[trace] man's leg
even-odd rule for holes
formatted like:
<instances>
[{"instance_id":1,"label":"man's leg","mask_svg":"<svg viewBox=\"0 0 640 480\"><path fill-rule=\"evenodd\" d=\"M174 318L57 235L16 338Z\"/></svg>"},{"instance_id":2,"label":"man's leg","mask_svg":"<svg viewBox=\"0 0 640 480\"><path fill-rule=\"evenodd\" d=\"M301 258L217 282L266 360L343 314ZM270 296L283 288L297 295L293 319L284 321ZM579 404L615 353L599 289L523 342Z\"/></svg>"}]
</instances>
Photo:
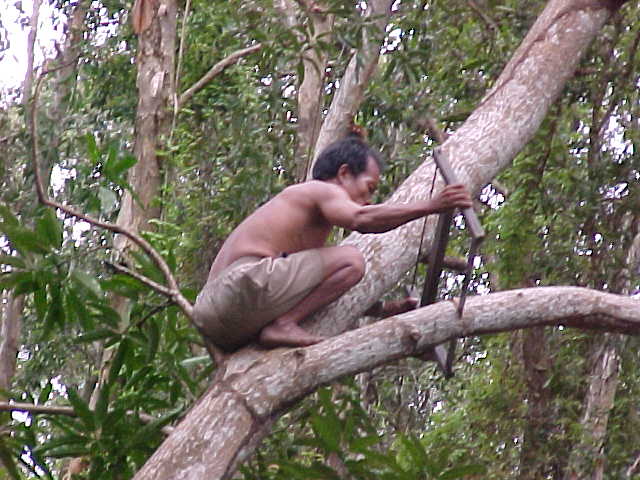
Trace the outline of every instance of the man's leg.
<instances>
[{"instance_id":1,"label":"man's leg","mask_svg":"<svg viewBox=\"0 0 640 480\"><path fill-rule=\"evenodd\" d=\"M319 250L324 262L324 280L301 301L289 311L279 317L262 329L259 339L260 343L268 347L287 346L304 346L313 345L325 339L322 337L310 334L300 327L299 323L308 316L337 299L362 279L365 269L364 259L359 250L350 246L342 246L338 247L326 247Z\"/></svg>"}]
</instances>

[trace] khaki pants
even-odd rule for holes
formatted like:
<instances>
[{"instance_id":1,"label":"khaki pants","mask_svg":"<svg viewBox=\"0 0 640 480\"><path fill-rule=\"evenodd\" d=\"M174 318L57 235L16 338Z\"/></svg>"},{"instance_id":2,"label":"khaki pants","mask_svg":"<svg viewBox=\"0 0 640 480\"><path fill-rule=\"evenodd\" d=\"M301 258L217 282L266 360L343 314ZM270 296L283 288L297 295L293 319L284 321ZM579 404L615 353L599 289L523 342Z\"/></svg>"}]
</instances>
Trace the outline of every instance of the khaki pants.
<instances>
[{"instance_id":1,"label":"khaki pants","mask_svg":"<svg viewBox=\"0 0 640 480\"><path fill-rule=\"evenodd\" d=\"M321 254L317 249L298 252L284 257L244 257L235 261L215 278L208 281L198 296L194 308L194 320L201 333L209 338L215 344L226 350L233 350L248 343L259 333L262 328L283 314L289 311L309 294L324 278L324 266Z\"/></svg>"}]
</instances>

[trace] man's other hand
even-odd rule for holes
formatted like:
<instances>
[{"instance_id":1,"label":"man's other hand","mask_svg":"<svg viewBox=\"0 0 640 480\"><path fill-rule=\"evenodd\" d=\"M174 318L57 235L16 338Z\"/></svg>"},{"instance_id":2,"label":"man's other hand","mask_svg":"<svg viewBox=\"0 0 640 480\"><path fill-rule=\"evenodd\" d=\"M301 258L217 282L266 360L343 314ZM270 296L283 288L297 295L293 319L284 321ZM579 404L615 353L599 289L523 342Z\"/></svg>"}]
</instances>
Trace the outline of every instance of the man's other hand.
<instances>
[{"instance_id":1,"label":"man's other hand","mask_svg":"<svg viewBox=\"0 0 640 480\"><path fill-rule=\"evenodd\" d=\"M441 213L454 208L464 208L472 206L472 200L468 191L464 184L451 184L453 185L448 185L437 195L431 199L431 206L433 213Z\"/></svg>"}]
</instances>

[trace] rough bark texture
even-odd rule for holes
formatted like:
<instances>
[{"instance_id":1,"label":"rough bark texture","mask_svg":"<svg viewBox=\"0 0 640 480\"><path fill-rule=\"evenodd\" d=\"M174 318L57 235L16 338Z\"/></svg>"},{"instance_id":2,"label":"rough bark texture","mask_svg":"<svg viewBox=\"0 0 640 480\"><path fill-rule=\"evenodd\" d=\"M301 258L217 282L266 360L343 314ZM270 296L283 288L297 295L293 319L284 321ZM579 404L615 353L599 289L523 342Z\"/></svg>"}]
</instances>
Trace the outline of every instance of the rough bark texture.
<instances>
[{"instance_id":1,"label":"rough bark texture","mask_svg":"<svg viewBox=\"0 0 640 480\"><path fill-rule=\"evenodd\" d=\"M345 72L340 81L340 85L333 99L326 118L319 133L313 154L314 159L331 142L344 136L348 127L352 121L364 98L364 92L376 70L387 23L391 14L392 0L374 0L369 3L367 16L374 18L371 27L365 30L363 37L363 47L352 56ZM307 176L311 174L313 163L309 162Z\"/></svg>"},{"instance_id":2,"label":"rough bark texture","mask_svg":"<svg viewBox=\"0 0 640 480\"><path fill-rule=\"evenodd\" d=\"M310 26L308 36L309 47L302 54L304 70L304 78L299 87L297 100L298 108L298 119L296 156L296 179L303 182L312 159L314 146L322 123L321 119L322 99L324 95L324 81L328 58L327 53L318 45L318 40L325 42L329 41L335 15L325 13L321 10L308 12Z\"/></svg>"},{"instance_id":3,"label":"rough bark texture","mask_svg":"<svg viewBox=\"0 0 640 480\"><path fill-rule=\"evenodd\" d=\"M581 328L600 329L630 334L640 334L640 312L638 301L627 297L576 287L546 287L510 291L469 298L462 319L458 318L453 302L441 302L352 331L305 349L279 349L266 352L258 359L244 365L242 371L226 372L225 378L213 385L135 477L139 479L167 480L226 479L231 477L237 465L250 455L258 442L267 434L274 420L296 402L322 385L328 384L345 375L351 375L423 351L431 346L456 338L547 325L562 325Z\"/></svg>"},{"instance_id":4,"label":"rough bark texture","mask_svg":"<svg viewBox=\"0 0 640 480\"><path fill-rule=\"evenodd\" d=\"M562 324L572 326L597 327L628 333L640 331L640 312L637 302L628 298L575 288L538 288L477 297L468 299L463 320L458 319L453 303L443 302L333 338L311 348L262 352L246 349L234 355L221 368L216 382L138 473L135 479L230 479L238 464L246 459L269 430L273 422L290 406L317 388L345 375L350 375L421 351L452 338L543 325ZM461 180L476 193L507 165L534 134L548 109L572 74L581 55L610 15L610 11L600 3L558 0L550 2L491 91L462 127L442 146ZM383 235L351 235L345 243L357 245L366 257L368 269L366 278L347 295L315 317L310 324L315 331L334 336L353 327L357 318L410 268L419 244L422 222L413 223ZM394 203L427 198L434 164L425 161L391 198ZM435 223L434 218L427 225L427 237L432 237Z\"/></svg>"}]
</instances>

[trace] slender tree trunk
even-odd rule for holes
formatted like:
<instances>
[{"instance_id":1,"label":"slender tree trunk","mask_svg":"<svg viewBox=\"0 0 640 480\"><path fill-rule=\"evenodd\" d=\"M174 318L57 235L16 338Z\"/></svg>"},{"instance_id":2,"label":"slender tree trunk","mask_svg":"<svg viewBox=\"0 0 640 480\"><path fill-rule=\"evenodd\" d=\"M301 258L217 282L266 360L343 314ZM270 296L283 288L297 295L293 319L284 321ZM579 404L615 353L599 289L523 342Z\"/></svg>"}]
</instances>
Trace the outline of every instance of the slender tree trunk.
<instances>
[{"instance_id":1,"label":"slender tree trunk","mask_svg":"<svg viewBox=\"0 0 640 480\"><path fill-rule=\"evenodd\" d=\"M326 118L318 135L312 158L315 159L322 150L332 142L344 136L348 128L364 99L365 90L376 71L383 40L385 36L385 30L391 14L391 6L394 0L373 0L368 3L367 16L374 19L369 27L363 33L363 47L352 56L345 72L340 81L340 85L334 96ZM308 162L307 178L312 174L313 162Z\"/></svg>"},{"instance_id":2,"label":"slender tree trunk","mask_svg":"<svg viewBox=\"0 0 640 480\"><path fill-rule=\"evenodd\" d=\"M8 292L3 292L2 299L2 305L0 321L0 391L9 391L16 368L16 360L18 351L22 320L22 311L24 303L24 296L16 296ZM0 399L4 396L0 393Z\"/></svg>"},{"instance_id":3,"label":"slender tree trunk","mask_svg":"<svg viewBox=\"0 0 640 480\"><path fill-rule=\"evenodd\" d=\"M308 33L310 47L303 54L304 78L298 89L298 119L297 144L295 153L296 159L296 177L298 181L304 181L313 155L314 146L322 123L322 100L324 95L325 72L329 55L319 46L318 40L325 42L330 40L335 15L326 13L319 6L318 11L309 12L309 19L311 23L311 27Z\"/></svg>"},{"instance_id":4,"label":"slender tree trunk","mask_svg":"<svg viewBox=\"0 0 640 480\"><path fill-rule=\"evenodd\" d=\"M520 469L518 477L521 480L534 480L543 478L547 459L542 454L545 450L549 423L551 419L549 404L550 397L549 392L545 385L548 378L551 365L546 329L542 327L537 327L520 332L522 336L522 359L526 389L527 410L520 457Z\"/></svg>"},{"instance_id":5,"label":"slender tree trunk","mask_svg":"<svg viewBox=\"0 0 640 480\"><path fill-rule=\"evenodd\" d=\"M306 349L273 350L264 354L248 348L236 354L220 367L217 383L210 388L138 473L135 479L228 479L269 432L272 425L287 408L317 388L344 375L350 375L404 356L417 353L453 337L499 331L500 310L504 309L505 320L511 328L533 325L539 314L561 315L566 325L587 325L596 321L608 323L611 328L635 328L629 316L638 315L637 302L624 297L616 297L616 305L589 302L577 290L536 288L468 299L464 320L458 319L450 302L443 302L348 333ZM572 74L583 52L610 16L609 4L586 4L580 1L552 0L537 21L492 89L467 121L443 146L443 153L448 156L461 181L477 192L505 167L535 133L550 106ZM364 280L348 294L316 316L311 323L315 331L336 335L354 326L356 319L410 268L419 244L421 221L382 235L351 235L345 243L357 245L365 256L369 270ZM420 166L392 197L392 202L403 202L426 198L433 165L429 162ZM589 305L598 311L594 317L579 314ZM428 223L428 237L432 237L435 221ZM588 292L601 302L604 294ZM621 320L612 319L623 313L628 316ZM552 298L552 292L562 292L556 297ZM490 302L492 310L483 310ZM545 297L535 301L535 294ZM399 318L413 320L399 323Z\"/></svg>"},{"instance_id":6,"label":"slender tree trunk","mask_svg":"<svg viewBox=\"0 0 640 480\"><path fill-rule=\"evenodd\" d=\"M604 334L596 340L592 349L591 362L592 367L589 373L589 384L584 401L584 409L581 421L581 436L578 442L573 447L565 474L565 480L583 479L602 480L606 469L606 456L604 451L609 417L614 404L617 387L619 382L620 366L620 354L624 349L627 339L623 336L612 334ZM640 235L636 235L632 243L627 256L627 264L620 278L620 284L617 289L627 296L630 290L632 276L630 272L636 271L640 262ZM640 219L636 217L633 228L637 230Z\"/></svg>"},{"instance_id":7,"label":"slender tree trunk","mask_svg":"<svg viewBox=\"0 0 640 480\"><path fill-rule=\"evenodd\" d=\"M31 98L32 88L34 77L34 60L35 44L37 36L40 10L42 0L34 0L32 14L30 18L30 29L27 40L27 66L23 88L22 101L24 105L27 105Z\"/></svg>"},{"instance_id":8,"label":"slender tree trunk","mask_svg":"<svg viewBox=\"0 0 640 480\"><path fill-rule=\"evenodd\" d=\"M150 229L149 220L159 217L160 211L159 195L162 182L162 159L159 153L166 147L165 142L168 137L171 125L171 107L175 92L174 79L175 46L177 21L175 0L160 0L155 2L152 22L150 26L139 35L138 53L136 57L138 98L135 124L134 153L138 162L129 172L129 182L139 201L139 204L128 190L123 196L117 222L121 226L133 232L138 232ZM125 237L119 236L115 245L118 250L125 251L128 247L128 242Z\"/></svg>"},{"instance_id":9,"label":"slender tree trunk","mask_svg":"<svg viewBox=\"0 0 640 480\"><path fill-rule=\"evenodd\" d=\"M55 84L56 85L53 91L53 103L49 115L54 125L60 125L64 118L75 83L77 75L80 48L86 29L86 24L85 20L90 4L90 0L79 0L75 6L70 16L69 22L66 27L66 36L62 47L56 59L56 66L60 68L56 71Z\"/></svg>"},{"instance_id":10,"label":"slender tree trunk","mask_svg":"<svg viewBox=\"0 0 640 480\"><path fill-rule=\"evenodd\" d=\"M175 93L174 72L177 13L175 0L161 0L151 3L151 18L149 26L140 32L136 59L137 73L138 103L136 113L134 139L134 154L137 160L136 165L129 170L128 181L135 195L127 190L122 197L120 209L116 223L123 228L135 233L151 229L149 221L160 216L161 211L159 198L162 182L162 159L159 153L165 149L171 126L171 107ZM95 405L101 388L108 376L109 363L113 352L110 350L103 353L100 378L91 398L90 405ZM115 250L125 255L127 250L134 247L125 236L117 236L114 242ZM114 296L112 307L122 315L129 304L125 297Z\"/></svg>"}]
</instances>

